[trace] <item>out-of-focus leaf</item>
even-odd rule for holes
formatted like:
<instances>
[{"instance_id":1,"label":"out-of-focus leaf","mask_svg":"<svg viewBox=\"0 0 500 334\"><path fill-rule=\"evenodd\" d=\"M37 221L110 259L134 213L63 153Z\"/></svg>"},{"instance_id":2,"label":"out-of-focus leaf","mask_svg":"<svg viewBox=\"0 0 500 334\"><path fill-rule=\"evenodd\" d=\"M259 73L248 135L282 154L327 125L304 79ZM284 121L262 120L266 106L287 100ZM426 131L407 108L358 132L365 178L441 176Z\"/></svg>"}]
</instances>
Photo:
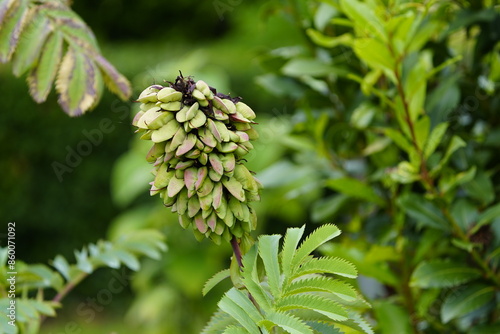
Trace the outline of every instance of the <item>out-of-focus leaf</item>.
<instances>
[{"instance_id":1,"label":"out-of-focus leaf","mask_svg":"<svg viewBox=\"0 0 500 334\"><path fill-rule=\"evenodd\" d=\"M470 169L456 174L448 173L444 173L439 180L439 187L442 194L446 194L457 186L470 181L474 178L476 171L476 167L473 165Z\"/></svg>"},{"instance_id":2,"label":"out-of-focus leaf","mask_svg":"<svg viewBox=\"0 0 500 334\"><path fill-rule=\"evenodd\" d=\"M404 80L404 87L406 102L411 120L415 122L420 114L422 113L425 102L427 82L427 77L422 73L427 73L432 67L432 56L430 52L421 52L419 55L418 61L413 65ZM418 146L422 147L421 142Z\"/></svg>"},{"instance_id":3,"label":"out-of-focus leaf","mask_svg":"<svg viewBox=\"0 0 500 334\"><path fill-rule=\"evenodd\" d=\"M430 128L430 120L428 116L423 116L416 122L415 123L415 134L416 140L418 147L422 148L423 147L425 142L427 142L428 137Z\"/></svg>"},{"instance_id":4,"label":"out-of-focus leaf","mask_svg":"<svg viewBox=\"0 0 500 334\"><path fill-rule=\"evenodd\" d=\"M453 136L447 149L445 154L437 166L434 167L430 172L431 177L436 176L447 163L449 159L454 152L460 148L464 147L467 145L465 141L461 138L457 136Z\"/></svg>"},{"instance_id":5,"label":"out-of-focus leaf","mask_svg":"<svg viewBox=\"0 0 500 334\"><path fill-rule=\"evenodd\" d=\"M400 207L411 217L415 219L417 223L445 231L449 230L449 225L447 221L440 210L433 203L418 195L413 193L409 193L403 195L398 198L397 202Z\"/></svg>"},{"instance_id":6,"label":"out-of-focus leaf","mask_svg":"<svg viewBox=\"0 0 500 334\"><path fill-rule=\"evenodd\" d=\"M451 214L460 226L463 231L467 231L472 224L476 221L478 216L478 212L477 208L474 204L469 201L465 199L459 199L452 205L451 210Z\"/></svg>"},{"instance_id":7,"label":"out-of-focus leaf","mask_svg":"<svg viewBox=\"0 0 500 334\"><path fill-rule=\"evenodd\" d=\"M490 223L496 218L500 217L500 203L497 204L492 206L487 209L481 213L477 219L477 222L471 230L470 233L473 234L477 232L481 227Z\"/></svg>"},{"instance_id":8,"label":"out-of-focus leaf","mask_svg":"<svg viewBox=\"0 0 500 334\"><path fill-rule=\"evenodd\" d=\"M387 34L383 25L380 19L376 14L376 12L365 3L355 0L341 0L340 4L342 9L347 16L357 25L364 30L368 29L369 31L374 33L383 41L387 41Z\"/></svg>"},{"instance_id":9,"label":"out-of-focus leaf","mask_svg":"<svg viewBox=\"0 0 500 334\"><path fill-rule=\"evenodd\" d=\"M478 283L470 285L464 286L451 291L443 303L441 310L441 318L443 323L447 323L451 320L467 314L485 305L493 299L495 295L495 290L494 286Z\"/></svg>"},{"instance_id":10,"label":"out-of-focus leaf","mask_svg":"<svg viewBox=\"0 0 500 334\"><path fill-rule=\"evenodd\" d=\"M433 260L429 261L425 261L420 263L414 271L412 275L410 285L422 288L438 288L453 287L473 280L481 276L481 272L478 270L469 266L465 263L452 262L441 260Z\"/></svg>"},{"instance_id":11,"label":"out-of-focus leaf","mask_svg":"<svg viewBox=\"0 0 500 334\"><path fill-rule=\"evenodd\" d=\"M331 179L326 182L327 186L344 194L353 197L369 201L377 204L381 206L385 206L386 202L368 185L360 180L349 177L341 177L343 178Z\"/></svg>"},{"instance_id":12,"label":"out-of-focus leaf","mask_svg":"<svg viewBox=\"0 0 500 334\"><path fill-rule=\"evenodd\" d=\"M66 259L62 256L61 255L57 255L54 259L52 263L52 266L56 268L64 277L67 281L71 280L69 271L70 267L69 264Z\"/></svg>"},{"instance_id":13,"label":"out-of-focus leaf","mask_svg":"<svg viewBox=\"0 0 500 334\"><path fill-rule=\"evenodd\" d=\"M311 219L315 222L321 222L331 218L333 216L339 211L344 204L348 201L349 197L343 194L338 194L325 198L321 199L315 202L314 203L312 208Z\"/></svg>"},{"instance_id":14,"label":"out-of-focus leaf","mask_svg":"<svg viewBox=\"0 0 500 334\"><path fill-rule=\"evenodd\" d=\"M310 76L324 76L332 74L343 76L347 75L347 71L345 69L333 66L320 61L319 59L313 58L294 58L287 63L282 69L282 72L286 75L296 77L300 77L305 75Z\"/></svg>"},{"instance_id":15,"label":"out-of-focus leaf","mask_svg":"<svg viewBox=\"0 0 500 334\"><path fill-rule=\"evenodd\" d=\"M385 128L384 131L385 135L391 139L395 144L409 154L410 154L415 151L414 147L412 145L400 132L395 129L391 128Z\"/></svg>"},{"instance_id":16,"label":"out-of-focus leaf","mask_svg":"<svg viewBox=\"0 0 500 334\"><path fill-rule=\"evenodd\" d=\"M390 72L394 70L395 63L395 59L390 53L387 47L381 42L375 39L371 38L357 38L353 44L353 49L357 56L371 67L377 69L381 69L387 72Z\"/></svg>"},{"instance_id":17,"label":"out-of-focus leaf","mask_svg":"<svg viewBox=\"0 0 500 334\"><path fill-rule=\"evenodd\" d=\"M392 302L388 301L377 301L373 303L373 307L375 312L378 324L378 332L382 334L408 334L412 333L410 322L410 317L406 310L396 305Z\"/></svg>"},{"instance_id":18,"label":"out-of-focus leaf","mask_svg":"<svg viewBox=\"0 0 500 334\"><path fill-rule=\"evenodd\" d=\"M479 201L484 205L490 204L494 199L495 195L492 182L490 178L486 173L482 171L478 171L475 176L473 180L464 184L463 186L468 195L475 199Z\"/></svg>"},{"instance_id":19,"label":"out-of-focus leaf","mask_svg":"<svg viewBox=\"0 0 500 334\"><path fill-rule=\"evenodd\" d=\"M313 42L318 45L327 48L331 48L335 47L339 45L351 45L353 41L353 37L350 33L346 33L339 36L327 36L316 30L312 28L306 29L306 34L310 37Z\"/></svg>"},{"instance_id":20,"label":"out-of-focus leaf","mask_svg":"<svg viewBox=\"0 0 500 334\"><path fill-rule=\"evenodd\" d=\"M352 113L350 121L351 125L359 129L364 129L369 126L372 120L375 115L377 110L376 106L369 103L363 103L356 108Z\"/></svg>"}]
</instances>

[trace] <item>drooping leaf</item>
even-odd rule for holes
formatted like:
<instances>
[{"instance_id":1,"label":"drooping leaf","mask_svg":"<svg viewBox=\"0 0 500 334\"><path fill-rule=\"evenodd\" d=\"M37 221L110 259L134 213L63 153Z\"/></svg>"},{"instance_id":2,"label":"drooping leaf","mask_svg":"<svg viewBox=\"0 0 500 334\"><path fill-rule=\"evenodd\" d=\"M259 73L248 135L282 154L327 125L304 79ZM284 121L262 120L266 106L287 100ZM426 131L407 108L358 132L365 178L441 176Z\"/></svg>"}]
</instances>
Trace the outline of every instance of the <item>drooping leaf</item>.
<instances>
[{"instance_id":1,"label":"drooping leaf","mask_svg":"<svg viewBox=\"0 0 500 334\"><path fill-rule=\"evenodd\" d=\"M117 71L115 67L100 54L94 55L94 59L100 70L104 78L104 81L108 89L112 92L117 95L123 100L127 100L130 96L132 92L130 84L128 80L121 74Z\"/></svg>"},{"instance_id":2,"label":"drooping leaf","mask_svg":"<svg viewBox=\"0 0 500 334\"><path fill-rule=\"evenodd\" d=\"M9 61L17 46L18 45L19 37L26 21L28 14L28 0L18 0L9 6L3 17L2 24L0 31L0 62L5 63Z\"/></svg>"},{"instance_id":3,"label":"drooping leaf","mask_svg":"<svg viewBox=\"0 0 500 334\"><path fill-rule=\"evenodd\" d=\"M18 77L36 65L41 53L43 45L44 45L47 38L52 31L52 27L49 19L45 16L41 15L39 11L36 8L31 10L27 20L28 22L25 27L21 36L20 37L18 45L13 55L13 73Z\"/></svg>"},{"instance_id":4,"label":"drooping leaf","mask_svg":"<svg viewBox=\"0 0 500 334\"><path fill-rule=\"evenodd\" d=\"M495 288L490 285L480 283L472 284L471 285L463 286L451 291L443 303L441 310L441 319L443 323L447 323L451 320L464 315L480 308L492 300L495 295Z\"/></svg>"},{"instance_id":5,"label":"drooping leaf","mask_svg":"<svg viewBox=\"0 0 500 334\"><path fill-rule=\"evenodd\" d=\"M481 271L471 267L464 263L453 262L441 260L433 260L431 261L426 261L422 262L417 266L412 275L410 285L425 288L436 288L453 287L473 280L476 278L481 276Z\"/></svg>"},{"instance_id":6,"label":"drooping leaf","mask_svg":"<svg viewBox=\"0 0 500 334\"><path fill-rule=\"evenodd\" d=\"M41 103L45 101L52 87L62 55L63 43L62 35L56 31L48 37L41 53L37 66L31 70L27 78L28 83L31 95L36 102Z\"/></svg>"},{"instance_id":7,"label":"drooping leaf","mask_svg":"<svg viewBox=\"0 0 500 334\"><path fill-rule=\"evenodd\" d=\"M56 84L56 88L59 94L59 103L65 112L71 116L77 116L81 115L93 105L97 97L94 77L96 69L91 60L83 53L73 48L69 48L61 63L58 74Z\"/></svg>"}]
</instances>

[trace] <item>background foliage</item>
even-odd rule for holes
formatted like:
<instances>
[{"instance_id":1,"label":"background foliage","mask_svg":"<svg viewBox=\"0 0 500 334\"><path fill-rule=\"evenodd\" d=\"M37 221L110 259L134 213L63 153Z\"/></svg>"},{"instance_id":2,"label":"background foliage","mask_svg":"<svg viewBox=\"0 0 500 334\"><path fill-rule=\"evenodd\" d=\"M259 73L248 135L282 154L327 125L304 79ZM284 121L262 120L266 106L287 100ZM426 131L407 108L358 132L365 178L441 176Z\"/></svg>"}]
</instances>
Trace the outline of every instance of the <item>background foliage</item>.
<instances>
[{"instance_id":1,"label":"background foliage","mask_svg":"<svg viewBox=\"0 0 500 334\"><path fill-rule=\"evenodd\" d=\"M500 227L498 197L499 96L500 66L499 5L494 1L257 1L171 2L145 1L135 4L118 1L75 1L73 8L95 32L104 56L132 81L134 95L151 83L174 78L179 70L212 83L220 89L241 96L258 113L261 138L247 164L267 187L257 208L260 232L283 233L287 227L335 222L344 232L335 244L323 245L320 253L347 258L359 269L358 283L373 308L369 315L377 333L493 333L499 331L499 283ZM30 263L43 262L59 253L68 257L73 251L106 235L110 238L150 226L164 231L169 249L160 260L144 260L131 285L89 323L75 311L80 302L100 291L100 282L110 280L110 270L100 270L92 281L86 281L66 300L62 315L47 322L46 332L63 332L72 321L94 333L96 328L125 333L132 329L147 333L200 333L226 286L217 287L204 298L199 293L206 279L226 266L231 249L200 243L179 228L174 216L147 196L149 165L142 160L147 148L131 137L130 116L136 107L105 93L95 111L75 120L62 114L52 93L45 104L35 105L27 96L25 83L11 76L11 66L0 66L0 89L8 93L1 99L0 136L2 143L0 168L2 172L0 218L17 222L17 239L30 247L18 247L18 257ZM103 119L110 119L114 130L105 133L89 154L59 180L53 168L53 161L65 163L69 151L87 139L84 131L99 130Z\"/></svg>"}]
</instances>

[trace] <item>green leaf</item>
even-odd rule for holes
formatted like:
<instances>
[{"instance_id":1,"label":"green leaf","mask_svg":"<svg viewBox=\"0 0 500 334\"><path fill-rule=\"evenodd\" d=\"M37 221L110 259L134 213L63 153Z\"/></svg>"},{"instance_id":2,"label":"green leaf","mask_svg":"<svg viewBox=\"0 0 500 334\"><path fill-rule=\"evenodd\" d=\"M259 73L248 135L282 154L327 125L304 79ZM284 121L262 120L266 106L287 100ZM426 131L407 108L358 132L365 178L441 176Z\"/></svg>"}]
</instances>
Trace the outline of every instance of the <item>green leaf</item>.
<instances>
[{"instance_id":1,"label":"green leaf","mask_svg":"<svg viewBox=\"0 0 500 334\"><path fill-rule=\"evenodd\" d=\"M430 173L431 177L436 176L447 163L452 154L457 150L462 147L468 146L464 140L457 136L453 136L444 156L436 167L433 168Z\"/></svg>"},{"instance_id":2,"label":"green leaf","mask_svg":"<svg viewBox=\"0 0 500 334\"><path fill-rule=\"evenodd\" d=\"M248 334L248 333L244 328L233 326L229 326L224 330L223 334Z\"/></svg>"},{"instance_id":3,"label":"green leaf","mask_svg":"<svg viewBox=\"0 0 500 334\"><path fill-rule=\"evenodd\" d=\"M411 120L415 122L420 114L422 114L426 96L427 78L424 74L428 72L432 67L432 54L428 51L421 51L416 64L412 64L411 69L404 79L404 89L406 101L405 101L408 106L409 115ZM419 147L422 147L423 141L419 142ZM426 139L425 137L420 139Z\"/></svg>"},{"instance_id":4,"label":"green leaf","mask_svg":"<svg viewBox=\"0 0 500 334\"><path fill-rule=\"evenodd\" d=\"M64 257L60 255L56 255L52 263L52 266L56 268L64 277L67 281L71 280L69 271L70 267L68 262L67 261Z\"/></svg>"},{"instance_id":5,"label":"green leaf","mask_svg":"<svg viewBox=\"0 0 500 334\"><path fill-rule=\"evenodd\" d=\"M279 241L281 237L280 235L266 235L259 237L259 241L258 248L259 254L264 264L265 269L268 280L269 285L272 295L277 299L281 294L281 275L278 260Z\"/></svg>"},{"instance_id":6,"label":"green leaf","mask_svg":"<svg viewBox=\"0 0 500 334\"><path fill-rule=\"evenodd\" d=\"M487 225L497 218L500 217L500 203L497 204L492 206L487 209L481 213L477 219L477 223L474 226L470 232L471 235L477 232L482 226Z\"/></svg>"},{"instance_id":7,"label":"green leaf","mask_svg":"<svg viewBox=\"0 0 500 334\"><path fill-rule=\"evenodd\" d=\"M42 48L47 38L52 31L52 27L48 18L40 14L38 10L34 9L34 13L30 16L29 21L24 29L19 41L18 46L13 56L13 73L18 77L36 65L42 50Z\"/></svg>"},{"instance_id":8,"label":"green leaf","mask_svg":"<svg viewBox=\"0 0 500 334\"><path fill-rule=\"evenodd\" d=\"M338 36L327 36L320 32L312 28L306 29L306 33L313 42L318 45L327 48L332 48L337 46L342 45L350 46L353 41L353 37L350 33L346 33Z\"/></svg>"},{"instance_id":9,"label":"green leaf","mask_svg":"<svg viewBox=\"0 0 500 334\"><path fill-rule=\"evenodd\" d=\"M495 194L492 182L490 177L483 171L478 171L475 176L473 180L464 184L463 187L468 194L468 195L482 203L482 205L487 205L491 203L495 198Z\"/></svg>"},{"instance_id":10,"label":"green leaf","mask_svg":"<svg viewBox=\"0 0 500 334\"><path fill-rule=\"evenodd\" d=\"M441 310L441 319L443 323L447 323L451 320L460 317L480 308L490 302L495 297L495 287L484 284L477 283L471 285L460 287L450 292L443 304Z\"/></svg>"},{"instance_id":11,"label":"green leaf","mask_svg":"<svg viewBox=\"0 0 500 334\"><path fill-rule=\"evenodd\" d=\"M338 191L344 194L371 202L375 203L383 207L386 205L386 201L382 198L374 191L372 187L361 181L357 179L349 177L343 177L335 179L331 179L326 182L326 186L330 188Z\"/></svg>"},{"instance_id":12,"label":"green leaf","mask_svg":"<svg viewBox=\"0 0 500 334\"><path fill-rule=\"evenodd\" d=\"M329 299L319 296L308 294L302 294L300 295L293 295L284 297L279 300L276 305L278 310L283 311L298 309L308 309L322 314L335 321L344 321L348 319L348 314L345 308L339 304Z\"/></svg>"},{"instance_id":13,"label":"green leaf","mask_svg":"<svg viewBox=\"0 0 500 334\"><path fill-rule=\"evenodd\" d=\"M329 334L341 334L345 333L338 328L333 326L333 324L317 321L307 321L306 323L316 332L314 333Z\"/></svg>"},{"instance_id":14,"label":"green leaf","mask_svg":"<svg viewBox=\"0 0 500 334\"><path fill-rule=\"evenodd\" d=\"M412 275L410 285L422 288L438 288L453 287L473 280L481 276L481 272L477 269L471 268L464 263L451 262L442 260L423 261L416 267Z\"/></svg>"},{"instance_id":15,"label":"green leaf","mask_svg":"<svg viewBox=\"0 0 500 334\"><path fill-rule=\"evenodd\" d=\"M350 119L350 124L355 127L359 129L363 129L367 128L370 124L377 111L377 107L372 104L366 102L359 105L353 112Z\"/></svg>"},{"instance_id":16,"label":"green leaf","mask_svg":"<svg viewBox=\"0 0 500 334\"><path fill-rule=\"evenodd\" d=\"M427 141L429 133L430 127L430 118L427 116L423 116L416 122L415 123L415 135L417 144L419 148L423 148L424 147L424 143Z\"/></svg>"},{"instance_id":17,"label":"green leaf","mask_svg":"<svg viewBox=\"0 0 500 334\"><path fill-rule=\"evenodd\" d=\"M426 142L424 149L424 156L427 160L436 149L441 142L442 139L450 123L446 122L442 122L437 125L432 131Z\"/></svg>"},{"instance_id":18,"label":"green leaf","mask_svg":"<svg viewBox=\"0 0 500 334\"><path fill-rule=\"evenodd\" d=\"M132 93L130 82L121 74L117 71L115 67L100 54L94 55L94 59L100 70L104 78L104 81L108 89L112 92L117 95L123 100L128 100Z\"/></svg>"},{"instance_id":19,"label":"green leaf","mask_svg":"<svg viewBox=\"0 0 500 334\"><path fill-rule=\"evenodd\" d=\"M403 195L398 198L397 203L408 215L416 220L419 224L446 231L450 229L449 224L440 210L433 203L414 193L409 193Z\"/></svg>"},{"instance_id":20,"label":"green leaf","mask_svg":"<svg viewBox=\"0 0 500 334\"><path fill-rule=\"evenodd\" d=\"M347 74L346 70L327 64L315 58L296 58L289 60L282 69L283 74L294 77L300 77L305 75L310 76L324 76L334 74L343 76Z\"/></svg>"},{"instance_id":21,"label":"green leaf","mask_svg":"<svg viewBox=\"0 0 500 334\"><path fill-rule=\"evenodd\" d=\"M324 220L331 219L341 208L349 199L350 197L343 194L338 194L323 198L322 198L314 202L311 211L312 211L311 218L313 222L323 222Z\"/></svg>"},{"instance_id":22,"label":"green leaf","mask_svg":"<svg viewBox=\"0 0 500 334\"><path fill-rule=\"evenodd\" d=\"M220 271L211 277L205 284L202 291L203 296L205 296L209 291L223 280L229 277L230 276L230 272L229 268L224 270Z\"/></svg>"},{"instance_id":23,"label":"green leaf","mask_svg":"<svg viewBox=\"0 0 500 334\"><path fill-rule=\"evenodd\" d=\"M367 30L374 33L383 41L387 41L387 33L380 18L377 16L375 11L366 4L362 2L355 0L340 0L341 7L344 12L355 24L357 26L364 31ZM373 51L375 54L376 52L374 49Z\"/></svg>"},{"instance_id":24,"label":"green leaf","mask_svg":"<svg viewBox=\"0 0 500 334\"><path fill-rule=\"evenodd\" d=\"M47 316L55 317L56 315L55 309L51 303L42 301L34 300L29 300L30 304L40 313Z\"/></svg>"},{"instance_id":25,"label":"green leaf","mask_svg":"<svg viewBox=\"0 0 500 334\"><path fill-rule=\"evenodd\" d=\"M459 199L451 206L451 214L463 231L468 231L470 226L477 221L478 215L477 206L465 199Z\"/></svg>"},{"instance_id":26,"label":"green leaf","mask_svg":"<svg viewBox=\"0 0 500 334\"><path fill-rule=\"evenodd\" d=\"M399 147L404 151L409 154L410 154L415 151L414 147L413 146L398 130L391 128L385 128L384 130L384 134L388 137Z\"/></svg>"},{"instance_id":27,"label":"green leaf","mask_svg":"<svg viewBox=\"0 0 500 334\"><path fill-rule=\"evenodd\" d=\"M320 258L315 258L311 259L296 270L293 276L295 278L308 274L323 273L335 274L349 278L357 278L357 271L353 264L345 260L340 258L328 257L322 257Z\"/></svg>"},{"instance_id":28,"label":"green leaf","mask_svg":"<svg viewBox=\"0 0 500 334\"><path fill-rule=\"evenodd\" d=\"M442 194L445 194L456 188L458 186L464 183L469 182L473 179L476 173L476 166L472 166L470 169L456 174L450 173L444 173L439 180L439 188Z\"/></svg>"},{"instance_id":29,"label":"green leaf","mask_svg":"<svg viewBox=\"0 0 500 334\"><path fill-rule=\"evenodd\" d=\"M89 260L88 253L86 249L81 250L83 251L79 251L75 250L75 256L77 263L76 265L78 269L79 269L88 274L92 273L94 269L93 266Z\"/></svg>"},{"instance_id":30,"label":"green leaf","mask_svg":"<svg viewBox=\"0 0 500 334\"><path fill-rule=\"evenodd\" d=\"M3 17L2 24L0 31L0 62L5 63L9 61L17 46L18 45L19 37L28 16L28 0L17 0L11 5Z\"/></svg>"},{"instance_id":31,"label":"green leaf","mask_svg":"<svg viewBox=\"0 0 500 334\"><path fill-rule=\"evenodd\" d=\"M320 246L325 243L336 237L341 233L337 226L330 224L324 224L318 228L308 235L306 239L302 242L300 246L297 250L293 258L292 267L297 267L315 250Z\"/></svg>"},{"instance_id":32,"label":"green leaf","mask_svg":"<svg viewBox=\"0 0 500 334\"><path fill-rule=\"evenodd\" d=\"M305 224L300 228L288 228L285 236L282 248L281 257L282 270L285 277L289 277L293 269L292 261L293 261L296 250L298 246L299 242L303 235L305 228Z\"/></svg>"},{"instance_id":33,"label":"green leaf","mask_svg":"<svg viewBox=\"0 0 500 334\"><path fill-rule=\"evenodd\" d=\"M27 80L29 86L30 94L36 102L41 103L45 101L52 87L62 55L63 39L61 33L55 32L48 37L41 53L40 58L36 67L30 71Z\"/></svg>"},{"instance_id":34,"label":"green leaf","mask_svg":"<svg viewBox=\"0 0 500 334\"><path fill-rule=\"evenodd\" d=\"M224 295L233 301L237 305L242 308L251 319L256 323L263 319L262 315L246 294L239 290L234 288L232 288Z\"/></svg>"},{"instance_id":35,"label":"green leaf","mask_svg":"<svg viewBox=\"0 0 500 334\"><path fill-rule=\"evenodd\" d=\"M355 289L347 283L339 280L335 280L324 276L318 276L316 277L308 278L294 281L284 289L284 294L287 295L297 294L306 292L317 291L328 292L334 294L342 299L346 301L354 301L358 296Z\"/></svg>"},{"instance_id":36,"label":"green leaf","mask_svg":"<svg viewBox=\"0 0 500 334\"><path fill-rule=\"evenodd\" d=\"M288 313L284 312L273 312L268 314L264 320L260 321L258 325L266 327L267 331L272 331L273 327L277 326L292 334L314 334L311 328L306 324L298 318Z\"/></svg>"},{"instance_id":37,"label":"green leaf","mask_svg":"<svg viewBox=\"0 0 500 334\"><path fill-rule=\"evenodd\" d=\"M493 325L486 324L474 326L474 328L471 328L469 334L487 334L500 333L500 323L496 323L498 324L491 324Z\"/></svg>"},{"instance_id":38,"label":"green leaf","mask_svg":"<svg viewBox=\"0 0 500 334\"><path fill-rule=\"evenodd\" d=\"M83 53L73 48L69 48L61 63L57 76L56 87L59 94L59 103L65 112L71 116L77 116L81 115L93 105L97 99L97 95L94 78L97 70L93 62Z\"/></svg>"},{"instance_id":39,"label":"green leaf","mask_svg":"<svg viewBox=\"0 0 500 334\"><path fill-rule=\"evenodd\" d=\"M131 253L125 250L119 249L115 249L113 253L118 259L130 269L134 271L138 271L140 268L140 264L136 256L135 256Z\"/></svg>"},{"instance_id":40,"label":"green leaf","mask_svg":"<svg viewBox=\"0 0 500 334\"><path fill-rule=\"evenodd\" d=\"M251 334L260 334L258 327L252 319L242 307L236 303L230 298L225 294L218 304L221 310L229 314Z\"/></svg>"},{"instance_id":41,"label":"green leaf","mask_svg":"<svg viewBox=\"0 0 500 334\"><path fill-rule=\"evenodd\" d=\"M413 333L410 322L410 315L402 308L389 301L377 301L373 303L373 306L378 324L378 329L380 333L387 334L408 334Z\"/></svg>"},{"instance_id":42,"label":"green leaf","mask_svg":"<svg viewBox=\"0 0 500 334\"><path fill-rule=\"evenodd\" d=\"M393 72L395 68L395 62L394 58L390 53L387 47L381 42L375 39L371 38L358 38L353 42L353 47L354 51L359 58L372 68L384 70L385 73L388 74Z\"/></svg>"}]
</instances>

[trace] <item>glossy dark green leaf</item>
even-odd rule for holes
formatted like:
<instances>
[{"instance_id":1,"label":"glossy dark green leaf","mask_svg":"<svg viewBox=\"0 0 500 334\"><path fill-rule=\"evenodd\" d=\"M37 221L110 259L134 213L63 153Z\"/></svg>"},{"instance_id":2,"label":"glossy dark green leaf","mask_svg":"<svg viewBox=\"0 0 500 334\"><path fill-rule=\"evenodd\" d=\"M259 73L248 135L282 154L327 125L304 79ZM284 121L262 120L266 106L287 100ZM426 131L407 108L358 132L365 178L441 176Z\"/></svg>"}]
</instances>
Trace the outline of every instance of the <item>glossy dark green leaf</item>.
<instances>
[{"instance_id":1,"label":"glossy dark green leaf","mask_svg":"<svg viewBox=\"0 0 500 334\"><path fill-rule=\"evenodd\" d=\"M494 201L495 195L492 182L490 177L483 171L478 171L475 176L473 180L464 184L463 187L469 196L479 201L484 205L487 205Z\"/></svg>"},{"instance_id":2,"label":"glossy dark green leaf","mask_svg":"<svg viewBox=\"0 0 500 334\"><path fill-rule=\"evenodd\" d=\"M428 200L414 193L409 193L399 197L397 201L398 205L411 217L416 220L418 224L446 231L450 229L448 221L445 218L443 214L437 206Z\"/></svg>"},{"instance_id":3,"label":"glossy dark green leaf","mask_svg":"<svg viewBox=\"0 0 500 334\"><path fill-rule=\"evenodd\" d=\"M410 285L422 288L438 288L453 287L473 280L481 276L481 271L471 267L465 263L447 261L434 259L434 260L421 262L414 271L412 275Z\"/></svg>"},{"instance_id":4,"label":"glossy dark green leaf","mask_svg":"<svg viewBox=\"0 0 500 334\"><path fill-rule=\"evenodd\" d=\"M478 231L481 227L487 225L493 221L495 219L496 219L500 217L500 203L497 204L492 206L487 209L481 213L477 219L477 223L474 226L470 233L473 234Z\"/></svg>"},{"instance_id":5,"label":"glossy dark green leaf","mask_svg":"<svg viewBox=\"0 0 500 334\"><path fill-rule=\"evenodd\" d=\"M492 286L480 283L464 286L463 286L451 291L446 298L441 309L441 318L443 323L447 323L451 320L465 315L480 308L490 302L495 297L495 288Z\"/></svg>"},{"instance_id":6,"label":"glossy dark green leaf","mask_svg":"<svg viewBox=\"0 0 500 334\"><path fill-rule=\"evenodd\" d=\"M383 198L382 198L367 184L357 179L349 177L343 177L336 179L331 179L326 182L327 187L328 187L349 196L375 203L382 206L386 206L386 203Z\"/></svg>"},{"instance_id":7,"label":"glossy dark green leaf","mask_svg":"<svg viewBox=\"0 0 500 334\"><path fill-rule=\"evenodd\" d=\"M413 333L411 328L410 321L410 317L407 311L403 308L390 301L376 301L373 305L378 324L378 333L385 334L409 334Z\"/></svg>"}]
</instances>

